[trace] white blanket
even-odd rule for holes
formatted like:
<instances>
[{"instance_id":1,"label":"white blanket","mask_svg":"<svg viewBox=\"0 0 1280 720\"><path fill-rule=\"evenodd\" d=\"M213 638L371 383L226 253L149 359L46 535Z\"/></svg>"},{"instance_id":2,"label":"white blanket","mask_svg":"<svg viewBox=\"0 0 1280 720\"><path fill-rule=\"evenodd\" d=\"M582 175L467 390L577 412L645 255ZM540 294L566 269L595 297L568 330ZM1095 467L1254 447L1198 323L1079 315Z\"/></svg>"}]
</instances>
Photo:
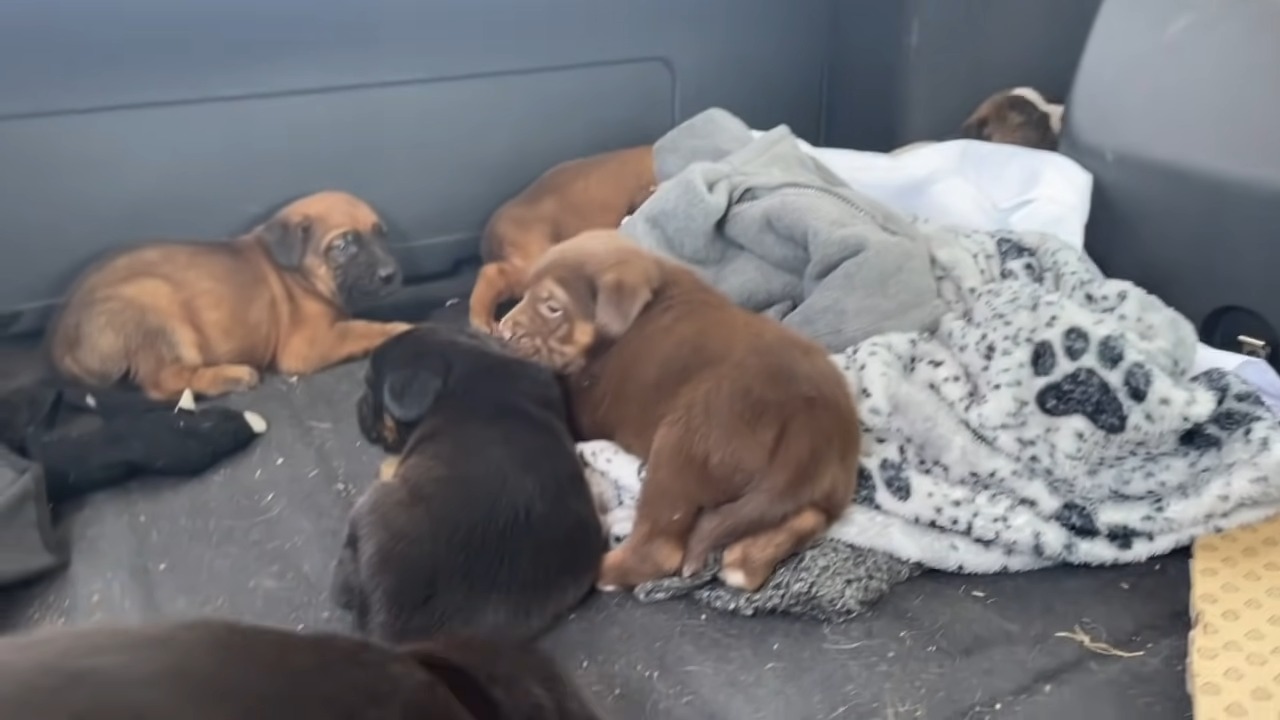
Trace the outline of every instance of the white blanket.
<instances>
[{"instance_id":1,"label":"white blanket","mask_svg":"<svg viewBox=\"0 0 1280 720\"><path fill-rule=\"evenodd\" d=\"M1186 544L1197 535L1264 518L1280 509L1280 426L1248 383L1233 374L1196 366L1232 364L1203 351L1188 320L1128 281L1106 279L1079 249L1092 182L1080 167L1061 155L955 140L894 157L802 146L856 188L919 217L948 310L936 333L883 333L834 356L858 401L865 438L857 502L829 534L831 538L935 568L969 572L1024 570L1060 563L1105 564L1138 561ZM627 535L643 473L639 462L609 442L591 442L580 447L591 474L612 491L611 529L616 542ZM927 220L1049 231L1055 234L958 231ZM1019 181L995 171L996 155L1007 155Z\"/></svg>"}]
</instances>

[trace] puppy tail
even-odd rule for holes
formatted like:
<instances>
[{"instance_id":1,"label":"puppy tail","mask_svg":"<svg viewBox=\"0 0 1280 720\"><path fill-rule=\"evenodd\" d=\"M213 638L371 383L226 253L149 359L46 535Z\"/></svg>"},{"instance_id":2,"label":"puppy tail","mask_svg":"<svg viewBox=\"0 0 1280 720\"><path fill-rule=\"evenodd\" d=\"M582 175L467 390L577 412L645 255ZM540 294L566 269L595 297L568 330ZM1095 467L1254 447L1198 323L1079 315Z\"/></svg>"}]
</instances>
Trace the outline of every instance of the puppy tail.
<instances>
[{"instance_id":1,"label":"puppy tail","mask_svg":"<svg viewBox=\"0 0 1280 720\"><path fill-rule=\"evenodd\" d=\"M697 521L687 543L683 566L683 575L693 576L704 568L711 553L747 537L764 531L778 525L798 509L796 503L780 499L772 493L754 491L717 507L704 511Z\"/></svg>"},{"instance_id":2,"label":"puppy tail","mask_svg":"<svg viewBox=\"0 0 1280 720\"><path fill-rule=\"evenodd\" d=\"M777 444L778 450L764 475L742 496L701 513L687 542L682 572L689 577L702 570L711 554L741 540L778 526L806 507L813 507L824 513L829 524L847 508L854 494L859 442L855 441L838 450L804 433L804 424L792 423L784 426ZM833 422L845 419L835 415Z\"/></svg>"}]
</instances>

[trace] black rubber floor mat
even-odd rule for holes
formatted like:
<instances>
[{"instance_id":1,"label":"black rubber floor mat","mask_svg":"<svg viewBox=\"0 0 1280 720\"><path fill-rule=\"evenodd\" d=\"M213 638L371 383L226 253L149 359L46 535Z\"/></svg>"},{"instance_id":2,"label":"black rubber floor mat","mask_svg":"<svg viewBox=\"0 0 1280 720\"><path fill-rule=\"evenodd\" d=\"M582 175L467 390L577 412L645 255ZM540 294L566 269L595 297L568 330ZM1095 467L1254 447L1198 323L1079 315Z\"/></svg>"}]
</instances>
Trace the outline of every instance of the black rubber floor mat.
<instances>
[{"instance_id":1,"label":"black rubber floor mat","mask_svg":"<svg viewBox=\"0 0 1280 720\"><path fill-rule=\"evenodd\" d=\"M927 575L900 586L871 613L842 627L774 617L752 619L715 615L682 601L645 606L622 596L594 597L545 641L614 718L692 720L923 718L1177 718L1189 715L1183 672L1188 627L1186 559L1180 555L1133 567L1055 570L998 577ZM380 455L358 436L352 410L361 370L357 363L297 381L270 376L261 388L227 402L263 414L271 428L254 446L204 477L183 481L149 480L103 494L65 512L59 523L73 542L73 563L65 573L0 596L0 619L5 628L151 619L212 614L298 628L346 630L348 620L333 608L328 595L330 574L350 503L375 474ZM1056 636L1078 626L1094 638L1142 655L1120 658L1092 653L1075 640ZM0 352L0 376L21 370L5 354Z\"/></svg>"}]
</instances>

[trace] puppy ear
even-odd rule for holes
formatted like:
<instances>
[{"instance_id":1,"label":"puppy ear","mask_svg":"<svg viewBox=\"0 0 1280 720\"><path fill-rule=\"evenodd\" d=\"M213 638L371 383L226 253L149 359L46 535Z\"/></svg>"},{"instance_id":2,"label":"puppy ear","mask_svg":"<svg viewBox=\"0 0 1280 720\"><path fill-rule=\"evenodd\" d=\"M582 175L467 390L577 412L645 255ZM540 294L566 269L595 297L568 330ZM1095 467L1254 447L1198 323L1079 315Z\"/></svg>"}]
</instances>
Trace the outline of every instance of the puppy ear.
<instances>
[{"instance_id":1,"label":"puppy ear","mask_svg":"<svg viewBox=\"0 0 1280 720\"><path fill-rule=\"evenodd\" d=\"M419 422L430 409L443 386L443 379L440 374L420 367L398 372L387 379L383 386L383 406L386 412L398 422L407 424Z\"/></svg>"},{"instance_id":2,"label":"puppy ear","mask_svg":"<svg viewBox=\"0 0 1280 720\"><path fill-rule=\"evenodd\" d=\"M975 139L986 139L987 130L989 122L989 117L985 114L975 114L965 121L961 126L958 135L959 138Z\"/></svg>"},{"instance_id":3,"label":"puppy ear","mask_svg":"<svg viewBox=\"0 0 1280 720\"><path fill-rule=\"evenodd\" d=\"M653 298L654 280L640 267L634 265L611 270L602 275L597 282L596 303L594 324L606 336L616 338L626 332L638 316Z\"/></svg>"},{"instance_id":4,"label":"puppy ear","mask_svg":"<svg viewBox=\"0 0 1280 720\"><path fill-rule=\"evenodd\" d=\"M504 716L501 706L494 695L476 673L462 664L445 656L426 645L419 644L405 647L401 650L427 672L446 686L452 696L477 720L501 720Z\"/></svg>"},{"instance_id":5,"label":"puppy ear","mask_svg":"<svg viewBox=\"0 0 1280 720\"><path fill-rule=\"evenodd\" d=\"M312 224L309 218L296 218L276 217L261 226L260 235L268 252L275 263L282 268L293 270L300 266L311 238Z\"/></svg>"}]
</instances>

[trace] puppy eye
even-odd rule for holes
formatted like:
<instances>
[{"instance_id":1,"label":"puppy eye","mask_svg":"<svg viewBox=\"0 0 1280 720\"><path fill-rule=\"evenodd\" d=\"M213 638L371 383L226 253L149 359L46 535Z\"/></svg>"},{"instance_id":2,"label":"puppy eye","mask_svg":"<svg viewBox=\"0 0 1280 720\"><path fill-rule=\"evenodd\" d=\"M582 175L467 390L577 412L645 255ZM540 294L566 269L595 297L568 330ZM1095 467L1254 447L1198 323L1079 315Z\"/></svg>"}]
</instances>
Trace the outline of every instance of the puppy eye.
<instances>
[{"instance_id":1,"label":"puppy eye","mask_svg":"<svg viewBox=\"0 0 1280 720\"><path fill-rule=\"evenodd\" d=\"M354 249L359 240L359 233L351 232L347 232L338 237L331 245L331 250L336 253L340 254L344 254L348 253Z\"/></svg>"},{"instance_id":2,"label":"puppy eye","mask_svg":"<svg viewBox=\"0 0 1280 720\"><path fill-rule=\"evenodd\" d=\"M541 312L548 317L558 317L563 313L563 309L557 302L550 300L546 300L541 303Z\"/></svg>"},{"instance_id":3,"label":"puppy eye","mask_svg":"<svg viewBox=\"0 0 1280 720\"><path fill-rule=\"evenodd\" d=\"M372 232L375 236L380 237L386 237L388 233L386 226L380 222L376 222L372 228Z\"/></svg>"}]
</instances>

